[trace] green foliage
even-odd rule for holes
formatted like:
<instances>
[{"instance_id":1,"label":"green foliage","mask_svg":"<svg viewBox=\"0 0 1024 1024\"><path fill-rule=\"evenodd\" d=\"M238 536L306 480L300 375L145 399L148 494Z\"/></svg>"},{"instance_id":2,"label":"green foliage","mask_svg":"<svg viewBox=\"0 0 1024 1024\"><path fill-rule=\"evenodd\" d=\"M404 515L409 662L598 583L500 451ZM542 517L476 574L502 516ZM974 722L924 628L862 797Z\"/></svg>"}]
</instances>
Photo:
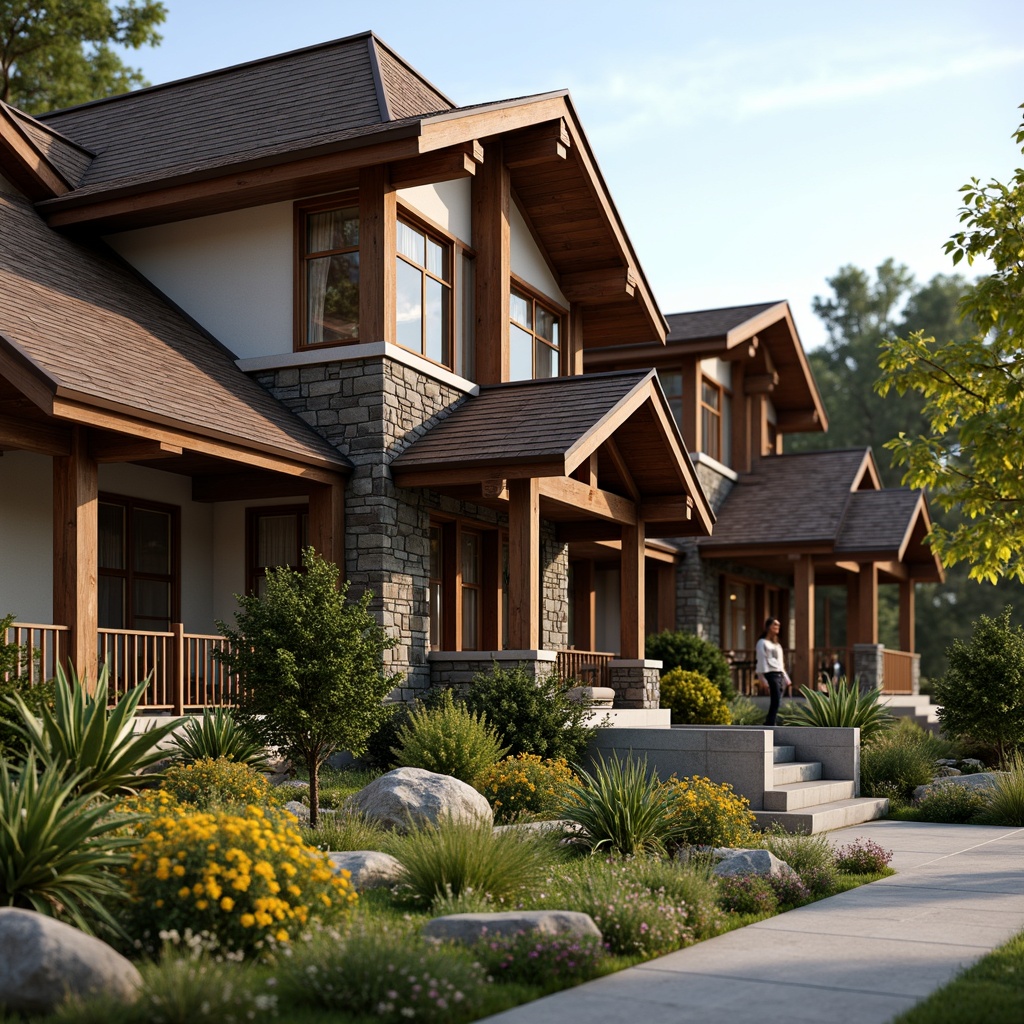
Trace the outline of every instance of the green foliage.
<instances>
[{"instance_id":1,"label":"green foliage","mask_svg":"<svg viewBox=\"0 0 1024 1024\"><path fill-rule=\"evenodd\" d=\"M728 704L731 722L734 725L763 725L767 712L745 696L738 694Z\"/></svg>"},{"instance_id":2,"label":"green foliage","mask_svg":"<svg viewBox=\"0 0 1024 1024\"><path fill-rule=\"evenodd\" d=\"M406 725L415 706L400 702L385 703L382 720L374 730L368 735L364 752L360 756L361 762L370 768L380 772L385 772L395 767L392 749L398 743L398 733L402 726Z\"/></svg>"},{"instance_id":3,"label":"green foliage","mask_svg":"<svg viewBox=\"0 0 1024 1024\"><path fill-rule=\"evenodd\" d=\"M526 815L552 815L561 804L565 788L580 782L564 758L545 760L533 754L520 754L500 761L484 774L481 780L481 790L491 803L496 823L506 824Z\"/></svg>"},{"instance_id":4,"label":"green foliage","mask_svg":"<svg viewBox=\"0 0 1024 1024\"><path fill-rule=\"evenodd\" d=\"M515 896L538 882L552 863L552 846L546 839L524 830L512 829L496 832L489 821L444 821L434 825L425 825L399 837L393 837L390 851L401 863L404 870L398 891L401 897L414 905L428 907L435 901L471 893L484 894L494 902Z\"/></svg>"},{"instance_id":5,"label":"green foliage","mask_svg":"<svg viewBox=\"0 0 1024 1024\"><path fill-rule=\"evenodd\" d=\"M6 642L8 630L14 621L14 615L10 614L0 619L0 756L14 762L22 761L28 753L28 746L24 736L17 731L15 723L20 719L11 698L18 696L32 714L39 716L44 705L53 706L54 683L50 682L32 685L23 670L32 656L25 646Z\"/></svg>"},{"instance_id":6,"label":"green foliage","mask_svg":"<svg viewBox=\"0 0 1024 1024\"><path fill-rule=\"evenodd\" d=\"M631 756L624 759L614 756L606 761L600 753L592 774L577 768L582 784L568 787L559 814L581 826L585 832L581 840L593 850L605 849L626 856L664 852L667 845L682 840L687 826L674 816L674 806L671 789L663 787L655 774L649 773L646 758L640 762Z\"/></svg>"},{"instance_id":7,"label":"green foliage","mask_svg":"<svg viewBox=\"0 0 1024 1024\"><path fill-rule=\"evenodd\" d=\"M166 18L166 6L155 0L133 0L112 8L108 0L50 0L46 3L30 3L23 0L0 0L0 98L30 113L39 113L119 93L147 84L139 71L124 64L116 49L158 45L161 39L155 28Z\"/></svg>"},{"instance_id":8,"label":"green foliage","mask_svg":"<svg viewBox=\"0 0 1024 1024\"><path fill-rule=\"evenodd\" d=\"M660 685L660 706L671 710L673 724L698 724L703 725L716 724L727 725L732 722L729 706L718 687L705 676L698 672L676 668L662 675Z\"/></svg>"},{"instance_id":9,"label":"green foliage","mask_svg":"<svg viewBox=\"0 0 1024 1024\"><path fill-rule=\"evenodd\" d=\"M582 937L520 933L510 936L497 936L483 939L473 947L474 954L490 975L500 982L512 981L538 986L545 989L556 989L578 984L599 974L607 954L599 938L591 936Z\"/></svg>"},{"instance_id":10,"label":"green foliage","mask_svg":"<svg viewBox=\"0 0 1024 1024\"><path fill-rule=\"evenodd\" d=\"M312 825L318 820L319 766L337 749L346 749L357 755L364 751L368 736L388 717L384 699L401 677L383 672L383 652L396 644L369 612L369 591L357 602L346 601L349 585L338 588L339 569L308 548L303 551L304 574L286 567L267 570L265 594L237 597L240 605L234 630L218 621L218 629L230 644L220 657L245 680L238 719L267 746L279 746L309 772Z\"/></svg>"},{"instance_id":11,"label":"green foliage","mask_svg":"<svg viewBox=\"0 0 1024 1024\"><path fill-rule=\"evenodd\" d=\"M915 807L915 820L921 821L964 824L976 821L988 805L989 801L984 793L972 787L954 782L949 782L935 787L918 801Z\"/></svg>"},{"instance_id":12,"label":"green foliage","mask_svg":"<svg viewBox=\"0 0 1024 1024\"><path fill-rule=\"evenodd\" d=\"M916 724L908 721L902 721L895 727L876 735L869 743L863 744L861 754L861 787L863 795L909 800L917 787L931 782L935 772L935 760L940 754L941 745Z\"/></svg>"},{"instance_id":13,"label":"green foliage","mask_svg":"<svg viewBox=\"0 0 1024 1024\"><path fill-rule=\"evenodd\" d=\"M69 778L75 776L76 793L91 794L133 793L138 786L138 773L167 756L157 745L179 725L177 719L154 724L139 733L132 732L136 711L149 679L128 691L109 712L107 707L108 675L106 666L100 671L95 693L87 694L87 680L79 680L72 668L69 679L58 665L55 683L53 708L42 706L38 719L19 697L12 698L20 719L15 727L39 759L55 765Z\"/></svg>"},{"instance_id":14,"label":"green foliage","mask_svg":"<svg viewBox=\"0 0 1024 1024\"><path fill-rule=\"evenodd\" d=\"M402 767L413 767L454 777L482 791L482 781L485 775L508 751L501 746L501 738L482 713L473 712L453 700L450 691L446 691L439 706L435 708L420 708L410 714L408 722L398 730L398 745L393 750L395 762Z\"/></svg>"},{"instance_id":15,"label":"green foliage","mask_svg":"<svg viewBox=\"0 0 1024 1024\"><path fill-rule=\"evenodd\" d=\"M766 877L754 875L740 875L721 878L719 885L719 901L723 909L732 913L748 915L769 915L778 912L779 900L770 880Z\"/></svg>"},{"instance_id":16,"label":"green foliage","mask_svg":"<svg viewBox=\"0 0 1024 1024\"><path fill-rule=\"evenodd\" d=\"M996 776L994 788L987 794L987 806L978 818L980 823L1010 827L1024 827L1024 755L1017 753L1011 757L1006 772Z\"/></svg>"},{"instance_id":17,"label":"green foliage","mask_svg":"<svg viewBox=\"0 0 1024 1024\"><path fill-rule=\"evenodd\" d=\"M1010 613L1008 608L999 618L980 617L973 625L970 641L955 639L947 651L950 669L935 688L935 702L940 705L938 714L943 732L952 737L967 737L996 745L1001 761L1016 747L1024 743L1024 628L1010 626Z\"/></svg>"},{"instance_id":18,"label":"green foliage","mask_svg":"<svg viewBox=\"0 0 1024 1024\"><path fill-rule=\"evenodd\" d=\"M709 679L718 687L723 697L729 699L735 695L728 662L720 649L714 644L695 635L682 631L665 631L647 637L645 655L648 659L661 660L663 673L668 673L675 669L697 672Z\"/></svg>"},{"instance_id":19,"label":"green foliage","mask_svg":"<svg viewBox=\"0 0 1024 1024\"><path fill-rule=\"evenodd\" d=\"M590 712L587 704L569 698L565 692L571 684L554 675L540 679L533 678L520 664L507 670L495 664L490 672L478 674L462 700L470 710L484 714L491 725L497 729L512 755L523 753L534 754L548 759L561 757L574 762L583 757L596 729L586 725Z\"/></svg>"},{"instance_id":20,"label":"green foliage","mask_svg":"<svg viewBox=\"0 0 1024 1024\"><path fill-rule=\"evenodd\" d=\"M189 717L174 738L178 748L176 759L185 763L206 759L226 758L248 765L258 771L265 771L269 767L270 761L265 747L251 736L236 720L228 708L218 707L205 709L201 718Z\"/></svg>"},{"instance_id":21,"label":"green foliage","mask_svg":"<svg viewBox=\"0 0 1024 1024\"><path fill-rule=\"evenodd\" d=\"M975 326L967 338L937 340L920 330L905 338L890 339L883 345L879 362L884 374L877 386L880 394L921 395L927 429L912 433L902 431L886 445L899 465L905 467L904 481L914 487L927 487L940 508L960 510L964 517L951 527L936 523L929 542L945 564L969 563L971 578L993 581L1006 575L1024 581L1024 479L1018 469L1024 462L1024 368L1020 340L1024 333L1024 262L1021 258L1021 239L1024 234L1024 168L1018 168L1008 185L993 180L984 185L976 177L962 187L961 227L945 245L954 262L981 260L989 262L994 270L967 289L959 305L960 315ZM1014 134L1018 145L1024 144L1024 122Z\"/></svg>"},{"instance_id":22,"label":"green foliage","mask_svg":"<svg viewBox=\"0 0 1024 1024\"><path fill-rule=\"evenodd\" d=\"M878 703L882 692L876 689L861 691L856 681L849 681L842 678L831 686L828 692L824 693L802 688L801 693L806 703L802 707L794 703L787 703L780 714L780 723L789 726L801 726L831 728L860 728L862 742L889 728L895 720L886 707Z\"/></svg>"},{"instance_id":23,"label":"green foliage","mask_svg":"<svg viewBox=\"0 0 1024 1024\"><path fill-rule=\"evenodd\" d=\"M111 834L122 824L109 816L110 806L90 793L79 793L81 776L65 774L61 766L47 763L40 771L34 757L30 756L19 776L12 776L4 759L0 758L0 905L28 909L66 921L91 934L99 927L117 931L109 908L126 897L116 871L131 860L125 850L136 841L129 836Z\"/></svg>"},{"instance_id":24,"label":"green foliage","mask_svg":"<svg viewBox=\"0 0 1024 1024\"><path fill-rule=\"evenodd\" d=\"M835 892L837 885L837 869L833 847L824 834L789 833L777 823L766 828L761 837L764 848L786 863L801 877L811 894L817 898L828 896Z\"/></svg>"},{"instance_id":25,"label":"green foliage","mask_svg":"<svg viewBox=\"0 0 1024 1024\"><path fill-rule=\"evenodd\" d=\"M341 811L336 814L321 816L316 828L300 825L300 831L306 843L322 851L329 852L340 852L366 850L384 850L387 844L387 832L358 812L350 811Z\"/></svg>"},{"instance_id":26,"label":"green foliage","mask_svg":"<svg viewBox=\"0 0 1024 1024\"><path fill-rule=\"evenodd\" d=\"M884 849L874 841L867 839L858 839L834 851L836 868L844 873L860 875L881 873L888 867L892 859L893 851Z\"/></svg>"},{"instance_id":27,"label":"green foliage","mask_svg":"<svg viewBox=\"0 0 1024 1024\"><path fill-rule=\"evenodd\" d=\"M685 841L690 846L723 846L734 847L744 845L750 840L755 819L747 798L735 794L730 783L716 783L708 778L696 776L679 779L673 776L663 785L672 805L671 818L686 827Z\"/></svg>"},{"instance_id":28,"label":"green foliage","mask_svg":"<svg viewBox=\"0 0 1024 1024\"><path fill-rule=\"evenodd\" d=\"M248 764L224 758L212 758L208 757L186 763L177 763L167 768L162 785L178 802L190 804L201 810L268 803L271 795L271 788L267 779Z\"/></svg>"},{"instance_id":29,"label":"green foliage","mask_svg":"<svg viewBox=\"0 0 1024 1024\"><path fill-rule=\"evenodd\" d=\"M717 877L713 874L710 860L691 859L687 860L654 858L632 860L628 866L633 879L652 893L662 895L667 905L686 907L686 923L697 942L717 934L722 930L723 918L717 902Z\"/></svg>"}]
</instances>

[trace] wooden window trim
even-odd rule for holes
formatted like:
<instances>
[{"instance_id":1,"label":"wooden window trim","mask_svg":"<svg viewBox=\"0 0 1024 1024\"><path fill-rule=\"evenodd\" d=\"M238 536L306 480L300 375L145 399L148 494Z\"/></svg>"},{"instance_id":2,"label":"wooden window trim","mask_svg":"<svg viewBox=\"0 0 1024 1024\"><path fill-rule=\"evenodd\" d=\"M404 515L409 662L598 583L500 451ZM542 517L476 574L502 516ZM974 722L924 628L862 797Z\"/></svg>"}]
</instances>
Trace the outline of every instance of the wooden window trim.
<instances>
[{"instance_id":1,"label":"wooden window trim","mask_svg":"<svg viewBox=\"0 0 1024 1024\"><path fill-rule=\"evenodd\" d=\"M257 521L261 516L278 515L297 515L297 548L300 555L302 547L301 526L301 516L309 514L309 504L290 504L279 506L251 506L246 509L245 564L245 593L250 596L256 592L256 582L259 574L257 565L258 549L258 540ZM303 572L301 565L292 566L296 571Z\"/></svg>"},{"instance_id":2,"label":"wooden window trim","mask_svg":"<svg viewBox=\"0 0 1024 1024\"><path fill-rule=\"evenodd\" d=\"M330 195L297 201L293 207L293 351L303 351L359 344L361 339L357 327L357 337L343 341L335 340L311 344L306 342L307 313L306 275L305 268L307 256L305 242L307 217L311 214L326 212L348 206L359 206L359 189L347 189ZM360 245L332 251L332 255L360 251ZM360 244L363 237L363 225L360 217ZM362 274L362 262L360 262L360 274ZM360 277L360 288L364 284Z\"/></svg>"},{"instance_id":3,"label":"wooden window trim","mask_svg":"<svg viewBox=\"0 0 1024 1024\"><path fill-rule=\"evenodd\" d=\"M557 369L555 376L563 376L567 374L567 329L570 311L515 274L510 274L510 293L513 288L529 299L533 306L533 320L536 325L536 305L540 305L557 318L559 338ZM535 327L528 328L512 319L510 308L509 323L531 334L535 346L538 340L549 348L553 347L546 340L537 334ZM530 379L548 379L536 377L536 348L531 351L531 367L533 375Z\"/></svg>"},{"instance_id":4,"label":"wooden window trim","mask_svg":"<svg viewBox=\"0 0 1024 1024\"><path fill-rule=\"evenodd\" d=\"M700 393L698 397L698 407L700 411L701 439L700 451L719 462L725 464L723 448L725 435L724 424L726 397L732 399L732 391L714 378L702 371L700 375ZM713 417L716 425L716 453L712 454L708 449L708 440L705 429L705 412ZM718 393L718 409L706 404L704 397L704 390L706 384Z\"/></svg>"}]
</instances>

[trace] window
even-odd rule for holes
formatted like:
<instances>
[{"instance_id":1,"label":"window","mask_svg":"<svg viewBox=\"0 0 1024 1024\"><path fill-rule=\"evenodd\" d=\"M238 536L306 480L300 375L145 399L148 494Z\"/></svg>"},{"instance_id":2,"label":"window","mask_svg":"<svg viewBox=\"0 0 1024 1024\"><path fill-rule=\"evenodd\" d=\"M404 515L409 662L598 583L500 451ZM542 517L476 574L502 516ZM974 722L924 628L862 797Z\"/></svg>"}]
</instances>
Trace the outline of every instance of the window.
<instances>
[{"instance_id":1,"label":"window","mask_svg":"<svg viewBox=\"0 0 1024 1024\"><path fill-rule=\"evenodd\" d=\"M480 534L463 530L460 534L460 572L462 624L461 646L463 650L476 650L480 648L482 600L481 590L482 576L482 548Z\"/></svg>"},{"instance_id":2,"label":"window","mask_svg":"<svg viewBox=\"0 0 1024 1024\"><path fill-rule=\"evenodd\" d=\"M359 208L354 196L328 203L302 204L296 208L299 257L297 271L297 338L299 347L352 342L359 339Z\"/></svg>"},{"instance_id":3,"label":"window","mask_svg":"<svg viewBox=\"0 0 1024 1024\"><path fill-rule=\"evenodd\" d=\"M178 508L130 498L102 495L99 502L98 519L98 613L100 628L166 632L179 616L178 555Z\"/></svg>"},{"instance_id":4,"label":"window","mask_svg":"<svg viewBox=\"0 0 1024 1024\"><path fill-rule=\"evenodd\" d=\"M705 376L702 380L701 389L701 423L702 439L701 450L710 457L726 465L731 462L731 395L722 385Z\"/></svg>"},{"instance_id":5,"label":"window","mask_svg":"<svg viewBox=\"0 0 1024 1024\"><path fill-rule=\"evenodd\" d=\"M452 309L453 286L451 244L400 219L397 226L397 343L444 365L451 365Z\"/></svg>"},{"instance_id":6,"label":"window","mask_svg":"<svg viewBox=\"0 0 1024 1024\"><path fill-rule=\"evenodd\" d=\"M287 566L302 572L301 552L308 544L308 507L304 506L249 508L247 527L247 549L249 553L247 566L246 593L264 594L266 572L268 568Z\"/></svg>"},{"instance_id":7,"label":"window","mask_svg":"<svg viewBox=\"0 0 1024 1024\"><path fill-rule=\"evenodd\" d=\"M658 370L658 376L667 400L676 422L677 427L681 430L683 421L682 400L683 396L682 373L678 371L668 371Z\"/></svg>"},{"instance_id":8,"label":"window","mask_svg":"<svg viewBox=\"0 0 1024 1024\"><path fill-rule=\"evenodd\" d=\"M513 285L510 296L510 380L523 380L553 377L560 374L561 334L561 314Z\"/></svg>"},{"instance_id":9,"label":"window","mask_svg":"<svg viewBox=\"0 0 1024 1024\"><path fill-rule=\"evenodd\" d=\"M499 586L497 577L498 531L474 529L456 521L431 522L429 535L428 603L430 644L433 650L480 650L497 645L496 633L499 602ZM484 629L485 615L489 616L490 628Z\"/></svg>"}]
</instances>

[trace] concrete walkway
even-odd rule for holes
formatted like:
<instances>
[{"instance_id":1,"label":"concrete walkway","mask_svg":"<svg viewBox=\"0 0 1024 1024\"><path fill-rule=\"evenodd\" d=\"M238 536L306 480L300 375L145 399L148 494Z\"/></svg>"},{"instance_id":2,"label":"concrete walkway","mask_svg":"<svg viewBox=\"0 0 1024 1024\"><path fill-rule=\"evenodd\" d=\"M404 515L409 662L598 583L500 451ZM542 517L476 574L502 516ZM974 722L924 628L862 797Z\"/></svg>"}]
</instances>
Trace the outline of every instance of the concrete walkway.
<instances>
[{"instance_id":1,"label":"concrete walkway","mask_svg":"<svg viewBox=\"0 0 1024 1024\"><path fill-rule=\"evenodd\" d=\"M796 1024L884 1024L948 982L959 971L1024 929L1024 829L878 821L829 832L834 845L844 845L861 836L892 850L895 875L486 1019L495 1024L682 1024Z\"/></svg>"}]
</instances>

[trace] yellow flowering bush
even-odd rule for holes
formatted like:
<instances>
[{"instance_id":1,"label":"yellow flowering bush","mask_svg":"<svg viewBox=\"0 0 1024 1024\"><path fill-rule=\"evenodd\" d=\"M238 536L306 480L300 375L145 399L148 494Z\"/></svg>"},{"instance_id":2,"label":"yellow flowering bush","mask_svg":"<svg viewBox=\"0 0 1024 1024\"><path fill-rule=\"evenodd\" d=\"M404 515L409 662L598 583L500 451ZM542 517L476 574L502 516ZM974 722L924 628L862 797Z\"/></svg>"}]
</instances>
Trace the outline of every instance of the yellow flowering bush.
<instances>
[{"instance_id":1,"label":"yellow flowering bush","mask_svg":"<svg viewBox=\"0 0 1024 1024\"><path fill-rule=\"evenodd\" d=\"M664 674L660 681L660 706L671 710L673 722L677 724L726 725L731 724L731 711L718 686L701 673L677 668Z\"/></svg>"},{"instance_id":2,"label":"yellow flowering bush","mask_svg":"<svg viewBox=\"0 0 1024 1024\"><path fill-rule=\"evenodd\" d=\"M161 933L205 933L208 947L226 953L250 953L268 943L287 944L314 918L327 919L345 914L357 898L347 871L335 876L328 856L303 842L292 814L250 805L243 814L220 811L201 812L186 806L175 806L149 820L147 833L133 852L131 865L123 869L131 899L124 924L136 947L154 954L161 948Z\"/></svg>"},{"instance_id":3,"label":"yellow flowering bush","mask_svg":"<svg viewBox=\"0 0 1024 1024\"><path fill-rule=\"evenodd\" d=\"M482 779L481 790L491 803L496 821L501 824L513 821L525 813L544 814L555 811L569 786L579 785L580 781L564 758L544 759L534 754L523 753L503 759L486 772Z\"/></svg>"},{"instance_id":4,"label":"yellow flowering bush","mask_svg":"<svg viewBox=\"0 0 1024 1024\"><path fill-rule=\"evenodd\" d=\"M684 821L689 827L683 837L688 846L738 846L748 841L755 819L747 799L735 793L729 783L716 783L705 777L695 776L680 779L673 775L662 786L672 799L671 819Z\"/></svg>"},{"instance_id":5,"label":"yellow flowering bush","mask_svg":"<svg viewBox=\"0 0 1024 1024\"><path fill-rule=\"evenodd\" d=\"M179 802L191 804L203 810L219 807L244 806L251 804L265 804L271 801L271 786L265 777L246 763L224 758L203 758L189 763L178 763L169 767L164 775L163 788Z\"/></svg>"}]
</instances>

